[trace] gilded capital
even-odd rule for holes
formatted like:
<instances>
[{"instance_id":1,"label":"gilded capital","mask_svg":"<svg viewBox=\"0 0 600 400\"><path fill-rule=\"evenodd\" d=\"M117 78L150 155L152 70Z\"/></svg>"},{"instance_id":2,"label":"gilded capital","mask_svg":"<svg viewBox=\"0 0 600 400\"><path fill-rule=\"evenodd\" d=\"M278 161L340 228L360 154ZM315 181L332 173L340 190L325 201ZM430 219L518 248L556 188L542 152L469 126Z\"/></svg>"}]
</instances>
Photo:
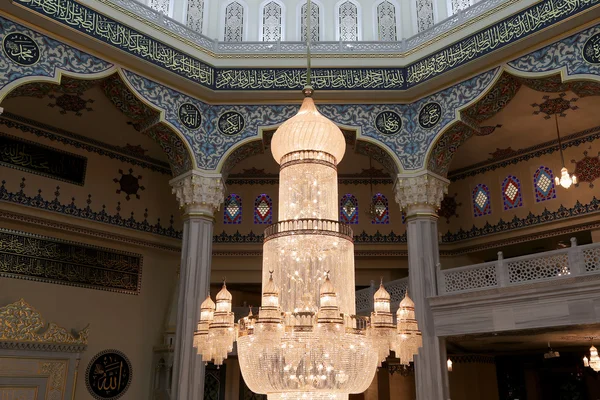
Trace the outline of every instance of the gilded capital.
<instances>
[{"instance_id":1,"label":"gilded capital","mask_svg":"<svg viewBox=\"0 0 600 400\"><path fill-rule=\"evenodd\" d=\"M170 181L172 188L172 193L175 194L181 208L184 209L186 214L196 213L211 216L219 209L224 197L224 186L222 178L220 174L209 174L194 170L179 176Z\"/></svg>"},{"instance_id":2,"label":"gilded capital","mask_svg":"<svg viewBox=\"0 0 600 400\"><path fill-rule=\"evenodd\" d=\"M406 210L409 214L413 210L436 211L440 206L444 196L448 191L449 180L428 171L423 172L411 175L398 174L394 189L395 193L395 198L402 210Z\"/></svg>"}]
</instances>

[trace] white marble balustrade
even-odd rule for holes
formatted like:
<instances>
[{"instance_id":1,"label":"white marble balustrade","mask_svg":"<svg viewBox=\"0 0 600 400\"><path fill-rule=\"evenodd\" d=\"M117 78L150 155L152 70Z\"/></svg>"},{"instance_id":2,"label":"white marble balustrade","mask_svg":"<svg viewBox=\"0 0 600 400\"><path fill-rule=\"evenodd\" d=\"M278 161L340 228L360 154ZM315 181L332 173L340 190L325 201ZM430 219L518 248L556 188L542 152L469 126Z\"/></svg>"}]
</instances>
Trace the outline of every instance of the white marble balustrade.
<instances>
[{"instance_id":1,"label":"white marble balustrade","mask_svg":"<svg viewBox=\"0 0 600 400\"><path fill-rule=\"evenodd\" d=\"M547 252L532 254L514 258L504 259L501 252L498 253L498 259L494 261L444 270L438 269L438 295L462 293L487 289L509 287L538 282L558 280L588 274L600 273L600 243L577 246L576 239L571 238L571 247Z\"/></svg>"}]
</instances>

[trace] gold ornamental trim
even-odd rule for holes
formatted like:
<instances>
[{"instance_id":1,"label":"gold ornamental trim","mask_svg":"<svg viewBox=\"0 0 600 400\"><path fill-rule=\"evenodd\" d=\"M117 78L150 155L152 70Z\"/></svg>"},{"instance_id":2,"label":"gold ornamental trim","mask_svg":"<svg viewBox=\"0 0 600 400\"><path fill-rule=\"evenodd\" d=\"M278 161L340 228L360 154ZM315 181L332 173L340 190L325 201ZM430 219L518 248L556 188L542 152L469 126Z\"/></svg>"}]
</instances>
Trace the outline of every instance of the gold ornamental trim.
<instances>
[{"instance_id":1,"label":"gold ornamental trim","mask_svg":"<svg viewBox=\"0 0 600 400\"><path fill-rule=\"evenodd\" d=\"M84 350L88 343L89 329L89 325L82 330L69 332L64 328L54 323L47 324L40 313L23 299L21 299L16 302L0 308L0 347L5 348L21 348L39 350L80 351Z\"/></svg>"}]
</instances>

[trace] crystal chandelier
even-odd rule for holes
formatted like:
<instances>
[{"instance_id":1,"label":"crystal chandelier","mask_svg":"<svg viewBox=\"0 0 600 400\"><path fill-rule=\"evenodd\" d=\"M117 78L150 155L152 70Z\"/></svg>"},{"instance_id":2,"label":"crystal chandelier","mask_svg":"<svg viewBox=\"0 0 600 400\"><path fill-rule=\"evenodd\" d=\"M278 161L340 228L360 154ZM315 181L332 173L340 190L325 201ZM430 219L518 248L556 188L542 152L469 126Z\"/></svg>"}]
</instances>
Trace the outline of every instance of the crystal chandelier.
<instances>
[{"instance_id":1,"label":"crystal chandelier","mask_svg":"<svg viewBox=\"0 0 600 400\"><path fill-rule=\"evenodd\" d=\"M344 155L346 147L345 137L337 126L318 112L312 98L309 61L304 100L298 114L283 123L272 137L271 148L273 156L280 165L279 221L266 229L263 248L263 275L262 300L258 315L250 314L234 325L231 309L231 296L224 285L213 303L209 296L201 305L201 315L194 342L204 361L211 361L218 365L222 364L236 339L241 372L249 389L255 393L267 394L269 400L290 399L317 399L340 400L348 398L349 393L363 393L372 382L377 368L393 349L403 365L411 362L422 342L415 317L414 304L406 294L396 314L396 324L390 308L390 295L382 284L374 296L374 310L370 317L356 316L353 232L350 227L338 221L337 165ZM310 0L307 5L307 15L310 15Z\"/></svg>"},{"instance_id":2,"label":"crystal chandelier","mask_svg":"<svg viewBox=\"0 0 600 400\"><path fill-rule=\"evenodd\" d=\"M588 367L592 368L595 372L600 372L600 358L598 354L598 350L593 346L591 346L590 351L590 356L589 361L586 355L583 359L584 365L584 367Z\"/></svg>"},{"instance_id":3,"label":"crystal chandelier","mask_svg":"<svg viewBox=\"0 0 600 400\"><path fill-rule=\"evenodd\" d=\"M573 184L577 184L577 179L575 175L570 175L565 165L563 152L559 129L558 121L558 117L556 113L555 114L556 127L558 140L559 149L561 157L562 165L561 174L560 179L557 175L555 178L555 183L557 186L559 185L566 189L567 189Z\"/></svg>"}]
</instances>

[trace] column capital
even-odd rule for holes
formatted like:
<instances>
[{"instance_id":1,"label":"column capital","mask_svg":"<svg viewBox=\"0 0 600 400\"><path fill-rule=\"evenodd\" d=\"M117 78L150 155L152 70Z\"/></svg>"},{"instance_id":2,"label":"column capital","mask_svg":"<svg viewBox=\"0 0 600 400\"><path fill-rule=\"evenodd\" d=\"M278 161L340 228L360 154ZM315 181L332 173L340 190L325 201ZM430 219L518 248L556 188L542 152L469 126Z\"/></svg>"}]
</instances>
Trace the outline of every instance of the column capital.
<instances>
[{"instance_id":1,"label":"column capital","mask_svg":"<svg viewBox=\"0 0 600 400\"><path fill-rule=\"evenodd\" d=\"M423 212L426 213L434 213L440 206L444 196L448 192L449 180L426 170L415 174L398 174L394 187L395 199L399 204L402 210L406 210L407 216Z\"/></svg>"},{"instance_id":2,"label":"column capital","mask_svg":"<svg viewBox=\"0 0 600 400\"><path fill-rule=\"evenodd\" d=\"M215 173L209 173L197 170L191 170L173 179L169 182L172 187L172 193L175 194L180 206L184 211L184 215L195 215L213 217L215 211L219 209L224 197L225 188L221 174Z\"/></svg>"}]
</instances>

